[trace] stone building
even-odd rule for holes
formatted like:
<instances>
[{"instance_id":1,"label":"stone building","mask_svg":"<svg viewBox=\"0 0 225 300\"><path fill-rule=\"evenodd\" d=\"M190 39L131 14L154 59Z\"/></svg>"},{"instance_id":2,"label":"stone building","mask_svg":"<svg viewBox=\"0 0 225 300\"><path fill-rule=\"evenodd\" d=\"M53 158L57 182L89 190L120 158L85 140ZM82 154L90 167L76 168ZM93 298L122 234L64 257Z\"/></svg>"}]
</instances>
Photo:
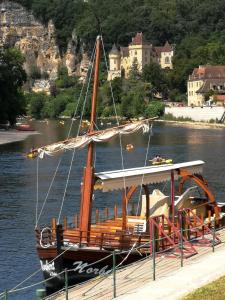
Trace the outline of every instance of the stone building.
<instances>
[{"instance_id":1,"label":"stone building","mask_svg":"<svg viewBox=\"0 0 225 300\"><path fill-rule=\"evenodd\" d=\"M188 80L187 85L188 102L188 106L201 106L205 104L211 93L211 101L217 102L217 105L223 105L224 98L225 92L225 66L222 65L218 66L204 65L206 66L200 66L194 69Z\"/></svg>"},{"instance_id":2,"label":"stone building","mask_svg":"<svg viewBox=\"0 0 225 300\"><path fill-rule=\"evenodd\" d=\"M140 72L142 72L144 66L148 64L152 61L158 62L163 69L167 68L172 69L172 59L174 54L174 50L172 46L168 42L162 47L153 47L153 45L146 41L145 37L144 37L143 33L137 33L135 37L133 37L131 43L126 47L120 47L120 50L118 50L115 44L113 46L109 54L109 67L108 80L112 80L116 77L121 77L123 72L126 79L128 76L133 64L136 64Z\"/></svg>"}]
</instances>

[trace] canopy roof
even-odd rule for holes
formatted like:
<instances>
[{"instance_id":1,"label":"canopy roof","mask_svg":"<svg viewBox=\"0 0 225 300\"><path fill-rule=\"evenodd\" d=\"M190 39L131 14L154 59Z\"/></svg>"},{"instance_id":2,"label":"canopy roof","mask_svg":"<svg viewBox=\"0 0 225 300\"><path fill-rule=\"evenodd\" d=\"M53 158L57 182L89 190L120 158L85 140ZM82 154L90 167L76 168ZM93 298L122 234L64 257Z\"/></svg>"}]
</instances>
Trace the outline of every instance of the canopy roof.
<instances>
[{"instance_id":1,"label":"canopy roof","mask_svg":"<svg viewBox=\"0 0 225 300\"><path fill-rule=\"evenodd\" d=\"M120 189L123 189L125 184L126 187L137 186L144 184L151 184L163 182L170 181L171 177L171 171L174 171L174 178L177 180L179 176L178 174L178 170L184 168L192 174L201 174L202 172L204 162L200 160L196 161L187 162L181 163L168 165L152 166L145 167L120 170L111 171L105 172L95 173L96 179L101 181L101 185L104 192L109 191Z\"/></svg>"}]
</instances>

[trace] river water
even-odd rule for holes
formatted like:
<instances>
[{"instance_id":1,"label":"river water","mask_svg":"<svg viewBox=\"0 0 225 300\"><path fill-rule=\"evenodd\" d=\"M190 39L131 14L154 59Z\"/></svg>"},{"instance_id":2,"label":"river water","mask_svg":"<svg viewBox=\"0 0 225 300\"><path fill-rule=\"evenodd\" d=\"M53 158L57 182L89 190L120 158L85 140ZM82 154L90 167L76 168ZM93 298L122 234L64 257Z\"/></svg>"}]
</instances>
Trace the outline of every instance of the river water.
<instances>
[{"instance_id":1,"label":"river water","mask_svg":"<svg viewBox=\"0 0 225 300\"><path fill-rule=\"evenodd\" d=\"M0 146L0 278L0 292L14 287L34 272L40 268L35 248L34 228L36 221L36 199L39 198L38 213L46 195L60 157L49 158L42 160L34 160L25 159L24 154L31 148L66 138L70 124L68 119L63 126L59 121L43 122L33 122L34 127L41 134L30 136L26 141ZM171 158L176 162L199 160L205 161L204 174L218 201L225 201L225 186L224 182L225 170L225 129L193 128L179 127L162 123L156 123L153 128L153 133L150 139L150 147L147 159L151 159L154 155L159 154L164 157ZM54 182L45 207L39 221L40 224L48 224L52 217L58 217L62 201L71 160L72 153L68 152L63 156ZM76 152L61 216L67 215L72 218L79 210L80 183L86 152L85 150ZM124 167L136 167L144 165L149 134L144 135L140 133L122 139ZM121 169L121 153L118 139L113 139L110 143L97 145L95 164L98 171ZM102 208L106 205L112 208L115 203L120 204L120 195L115 193L107 195L97 192L94 202L94 207ZM10 295L9 299L35 299L35 286L26 290L16 292ZM24 286L43 280L42 275L39 271L32 279L25 282ZM126 152L125 147L129 142L135 146L133 152ZM76 132L77 125L75 121L73 132ZM37 171L39 191L37 196Z\"/></svg>"}]
</instances>

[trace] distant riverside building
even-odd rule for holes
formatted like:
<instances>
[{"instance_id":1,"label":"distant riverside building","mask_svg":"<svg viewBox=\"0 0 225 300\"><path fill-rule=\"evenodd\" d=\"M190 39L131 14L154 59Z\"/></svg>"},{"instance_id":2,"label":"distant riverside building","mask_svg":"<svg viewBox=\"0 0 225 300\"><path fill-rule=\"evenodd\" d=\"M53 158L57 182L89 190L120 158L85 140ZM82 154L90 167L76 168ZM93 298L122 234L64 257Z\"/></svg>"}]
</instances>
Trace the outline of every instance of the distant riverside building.
<instances>
[{"instance_id":1,"label":"distant riverside building","mask_svg":"<svg viewBox=\"0 0 225 300\"><path fill-rule=\"evenodd\" d=\"M140 72L142 72L144 66L148 64L152 61L157 61L164 70L166 68L173 69L172 60L174 53L174 48L168 42L162 47L153 47L153 45L146 41L144 35L141 33L137 33L135 37L132 38L132 42L126 47L120 47L120 50L118 50L115 44L113 46L109 54L109 67L108 80L112 80L117 77L121 77L123 73L126 79L127 78L131 69L133 64L136 64Z\"/></svg>"},{"instance_id":2,"label":"distant riverside building","mask_svg":"<svg viewBox=\"0 0 225 300\"><path fill-rule=\"evenodd\" d=\"M194 69L188 80L187 85L188 102L188 106L201 106L205 104L206 100L206 95L212 94L211 99L218 105L224 105L225 95L225 66L222 65L218 66L214 66L207 65L203 66L200 66Z\"/></svg>"}]
</instances>

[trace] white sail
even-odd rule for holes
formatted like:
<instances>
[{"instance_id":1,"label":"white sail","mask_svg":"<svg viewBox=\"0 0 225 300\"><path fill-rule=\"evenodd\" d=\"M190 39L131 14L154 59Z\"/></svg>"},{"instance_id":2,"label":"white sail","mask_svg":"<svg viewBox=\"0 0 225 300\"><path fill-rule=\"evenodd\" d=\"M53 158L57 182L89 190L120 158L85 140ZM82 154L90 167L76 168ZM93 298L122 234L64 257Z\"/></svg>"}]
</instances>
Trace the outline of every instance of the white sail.
<instances>
[{"instance_id":1,"label":"white sail","mask_svg":"<svg viewBox=\"0 0 225 300\"><path fill-rule=\"evenodd\" d=\"M144 132L143 133L149 132L150 126L150 122L156 118L138 121L121 126L116 127L104 130L94 132L93 134L88 134L69 139L64 141L45 146L34 150L41 159L46 155L53 155L66 150L80 149L83 148L92 142L104 142L108 141L112 138L119 135L124 135L131 134L137 132L141 130Z\"/></svg>"}]
</instances>

